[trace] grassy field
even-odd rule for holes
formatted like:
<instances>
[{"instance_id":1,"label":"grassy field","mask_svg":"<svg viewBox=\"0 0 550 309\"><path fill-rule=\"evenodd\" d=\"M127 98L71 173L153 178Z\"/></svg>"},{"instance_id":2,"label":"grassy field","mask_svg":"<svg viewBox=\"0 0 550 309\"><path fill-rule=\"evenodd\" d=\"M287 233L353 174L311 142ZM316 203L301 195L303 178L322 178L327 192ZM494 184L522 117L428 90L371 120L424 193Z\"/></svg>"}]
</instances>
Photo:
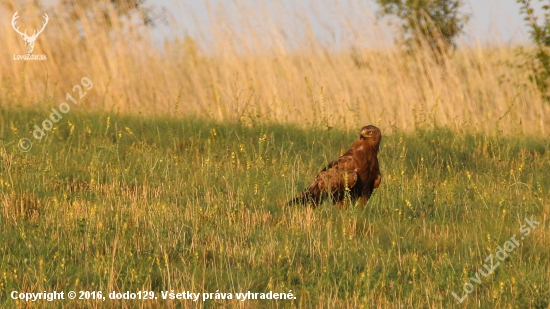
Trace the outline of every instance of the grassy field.
<instances>
[{"instance_id":1,"label":"grassy field","mask_svg":"<svg viewBox=\"0 0 550 309\"><path fill-rule=\"evenodd\" d=\"M139 23L139 15L124 16L108 1L23 1L7 0L0 7L0 18L8 22L18 11L17 25L26 30L39 29L47 13L50 22L37 39L33 54L47 56L45 61L15 60L16 55L26 54L25 43L9 22L0 23L0 225L0 308L87 308L100 307L135 308L550 308L550 243L548 225L550 182L550 105L529 78L532 71L524 53L533 47L499 42L495 35L484 44L459 42L457 50L434 61L430 50L416 45L407 52L375 16L367 1L321 0L329 11L315 17L315 10L288 5L289 1L211 2L206 13L170 12L180 20L195 21L196 31L175 31L163 42L154 41L151 29ZM382 184L364 208L337 209L327 202L316 209L283 206L309 184L324 165L341 155L357 137L359 127L370 123L380 127L384 135L380 153ZM81 83L87 96L38 140L32 133L51 113ZM80 295L88 300L23 302L11 296L43 292L102 291ZM284 293L285 300L236 299L237 293ZM198 300L163 300L171 293L201 293ZM136 297L157 297L145 300L109 300L110 294L128 292ZM321 28L327 30L324 38L313 32Z\"/></svg>"},{"instance_id":2,"label":"grassy field","mask_svg":"<svg viewBox=\"0 0 550 309\"><path fill-rule=\"evenodd\" d=\"M183 119L125 116L114 113L69 113L41 140L35 140L29 132L49 115L42 111L23 109L1 110L0 183L0 307L92 307L275 308L548 308L550 301L550 236L548 225L550 182L549 139L519 134L492 137L466 130L420 129L408 133L396 130L383 138L380 154L382 183L365 208L338 209L327 203L316 209L284 206L285 202L302 190L326 162L342 154L357 136L355 130L304 130L288 125L261 125L253 126L195 118ZM163 300L161 292L172 290L176 292L293 292L294 300L276 300L230 300ZM102 291L107 300L41 301L29 304L11 299L10 291L35 292L52 291ZM475 277L487 258L515 234L519 244L491 275ZM158 300L108 300L110 291L155 291ZM527 236L519 229L530 216L540 223ZM17 140L28 137L34 145L26 154L17 149ZM451 294L463 297L466 282L472 282L473 290L461 304Z\"/></svg>"}]
</instances>

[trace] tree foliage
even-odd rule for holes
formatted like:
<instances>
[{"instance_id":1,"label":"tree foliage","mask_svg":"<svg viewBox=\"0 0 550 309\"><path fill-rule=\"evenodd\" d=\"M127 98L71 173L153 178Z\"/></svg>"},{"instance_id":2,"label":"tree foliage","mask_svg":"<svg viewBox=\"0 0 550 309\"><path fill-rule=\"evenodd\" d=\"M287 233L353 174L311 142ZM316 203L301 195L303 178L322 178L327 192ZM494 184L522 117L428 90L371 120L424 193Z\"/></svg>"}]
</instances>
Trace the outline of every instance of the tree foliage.
<instances>
[{"instance_id":1,"label":"tree foliage","mask_svg":"<svg viewBox=\"0 0 550 309\"><path fill-rule=\"evenodd\" d=\"M73 18L77 20L81 19L81 14L91 14L92 7L102 7L102 15L95 17L100 18L109 24L111 24L111 16L109 12L110 5L115 10L117 17L128 17L130 18L137 15L145 26L155 26L158 21L165 21L165 12L162 8L159 12L154 5L146 4L146 0L62 0L62 4L70 13Z\"/></svg>"},{"instance_id":2,"label":"tree foliage","mask_svg":"<svg viewBox=\"0 0 550 309\"><path fill-rule=\"evenodd\" d=\"M530 79L538 88L541 92L544 100L550 101L549 89L550 77L550 5L542 5L543 16L544 18L540 24L537 15L531 4L531 0L516 0L521 5L520 12L523 15L529 29L529 34L533 42L536 46L535 50L532 52L525 53L523 49L521 51L521 55L527 56L527 64L530 70Z\"/></svg>"},{"instance_id":3,"label":"tree foliage","mask_svg":"<svg viewBox=\"0 0 550 309\"><path fill-rule=\"evenodd\" d=\"M380 5L379 15L384 16L394 16L400 19L403 38L407 44L418 43L424 41L429 43L432 50L438 54L446 53L456 46L456 38L462 31L469 18L469 15L460 11L463 4L463 0L375 0L378 5Z\"/></svg>"}]
</instances>

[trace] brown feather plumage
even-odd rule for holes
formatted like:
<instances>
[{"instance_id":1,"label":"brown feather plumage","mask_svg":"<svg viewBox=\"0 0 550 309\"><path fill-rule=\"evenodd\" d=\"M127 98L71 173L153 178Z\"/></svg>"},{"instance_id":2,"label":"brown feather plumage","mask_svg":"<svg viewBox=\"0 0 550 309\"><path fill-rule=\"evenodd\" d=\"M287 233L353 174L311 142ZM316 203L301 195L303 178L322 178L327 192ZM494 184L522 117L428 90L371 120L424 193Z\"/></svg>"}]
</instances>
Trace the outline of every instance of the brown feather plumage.
<instances>
[{"instance_id":1,"label":"brown feather plumage","mask_svg":"<svg viewBox=\"0 0 550 309\"><path fill-rule=\"evenodd\" d=\"M381 177L377 155L381 139L381 131L376 127L371 124L362 128L358 139L352 145L350 149L339 158L331 163L326 167L316 176L316 180L298 197L288 202L288 205L298 203L305 205L310 202L315 206L320 204L328 195L334 203L343 203L348 190L351 200L358 200L362 205L369 199L375 189L380 185Z\"/></svg>"}]
</instances>

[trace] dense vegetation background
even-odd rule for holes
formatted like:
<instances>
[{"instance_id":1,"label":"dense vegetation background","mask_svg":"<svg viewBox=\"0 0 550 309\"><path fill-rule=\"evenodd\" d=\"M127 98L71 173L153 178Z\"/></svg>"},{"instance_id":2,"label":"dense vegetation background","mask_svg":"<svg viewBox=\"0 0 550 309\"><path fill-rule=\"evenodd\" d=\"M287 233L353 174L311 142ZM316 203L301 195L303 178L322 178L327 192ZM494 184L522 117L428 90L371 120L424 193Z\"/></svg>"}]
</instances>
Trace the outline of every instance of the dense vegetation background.
<instances>
[{"instance_id":1,"label":"dense vegetation background","mask_svg":"<svg viewBox=\"0 0 550 309\"><path fill-rule=\"evenodd\" d=\"M166 43L162 50L152 45L147 27L131 23L131 9L86 2L63 2L49 12L50 22L37 41L34 54L47 54L48 61L13 61L13 54L25 53L23 42L7 22L0 25L0 77L0 306L11 307L209 307L443 308L548 308L550 301L550 262L548 223L550 183L549 124L550 107L530 65L538 58L520 56L514 46L459 46L434 55L433 45L420 42L373 47L328 48L307 33L307 21L297 19L293 48L280 43L286 39L267 25L224 13L223 8L212 8L211 15L216 18L207 40L189 37ZM362 125L376 124L384 134L380 154L382 183L365 208L337 209L328 202L315 209L283 205L303 189L322 167L348 149ZM85 300L27 303L11 300L11 291L36 292L58 290L120 292L155 291L158 300ZM182 292L292 292L297 299L273 301L256 300L162 301L161 291ZM6 22L19 9L21 25L40 24L44 7L7 1L0 13ZM484 276L486 260L515 235L519 243L490 275ZM383 33L371 25L353 22L357 42L372 42ZM64 101L71 109L47 131L42 125ZM527 236L521 229L525 217L539 222ZM143 25L154 21L153 10L138 11ZM81 85L86 94L81 100L73 85ZM525 52L535 52L544 46L523 46ZM38 125L45 134L38 140L33 134ZM463 292L467 282L473 285L472 293ZM467 297L459 304L452 293ZM74 105L66 93L79 100ZM232 12L251 16L250 11Z\"/></svg>"}]
</instances>

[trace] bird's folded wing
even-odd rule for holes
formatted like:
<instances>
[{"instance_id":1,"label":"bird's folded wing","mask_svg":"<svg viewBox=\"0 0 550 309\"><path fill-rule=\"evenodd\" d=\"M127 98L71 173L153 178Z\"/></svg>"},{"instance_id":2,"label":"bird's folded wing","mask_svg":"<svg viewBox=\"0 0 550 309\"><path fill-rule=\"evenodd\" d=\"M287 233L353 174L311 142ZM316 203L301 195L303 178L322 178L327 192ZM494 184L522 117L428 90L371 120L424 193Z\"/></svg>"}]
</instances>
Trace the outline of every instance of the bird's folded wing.
<instances>
[{"instance_id":1,"label":"bird's folded wing","mask_svg":"<svg viewBox=\"0 0 550 309\"><path fill-rule=\"evenodd\" d=\"M323 169L323 171L327 171L333 168L338 167L336 168L346 169L349 171L355 171L356 169L356 163L352 156L346 155L340 157L336 160L330 163L329 164L328 166Z\"/></svg>"},{"instance_id":2,"label":"bird's folded wing","mask_svg":"<svg viewBox=\"0 0 550 309\"><path fill-rule=\"evenodd\" d=\"M357 181L358 176L355 170L350 171L336 166L321 172L317 177L316 183L318 188L322 191L333 193L338 192L336 191L342 192L347 189L353 188Z\"/></svg>"}]
</instances>

